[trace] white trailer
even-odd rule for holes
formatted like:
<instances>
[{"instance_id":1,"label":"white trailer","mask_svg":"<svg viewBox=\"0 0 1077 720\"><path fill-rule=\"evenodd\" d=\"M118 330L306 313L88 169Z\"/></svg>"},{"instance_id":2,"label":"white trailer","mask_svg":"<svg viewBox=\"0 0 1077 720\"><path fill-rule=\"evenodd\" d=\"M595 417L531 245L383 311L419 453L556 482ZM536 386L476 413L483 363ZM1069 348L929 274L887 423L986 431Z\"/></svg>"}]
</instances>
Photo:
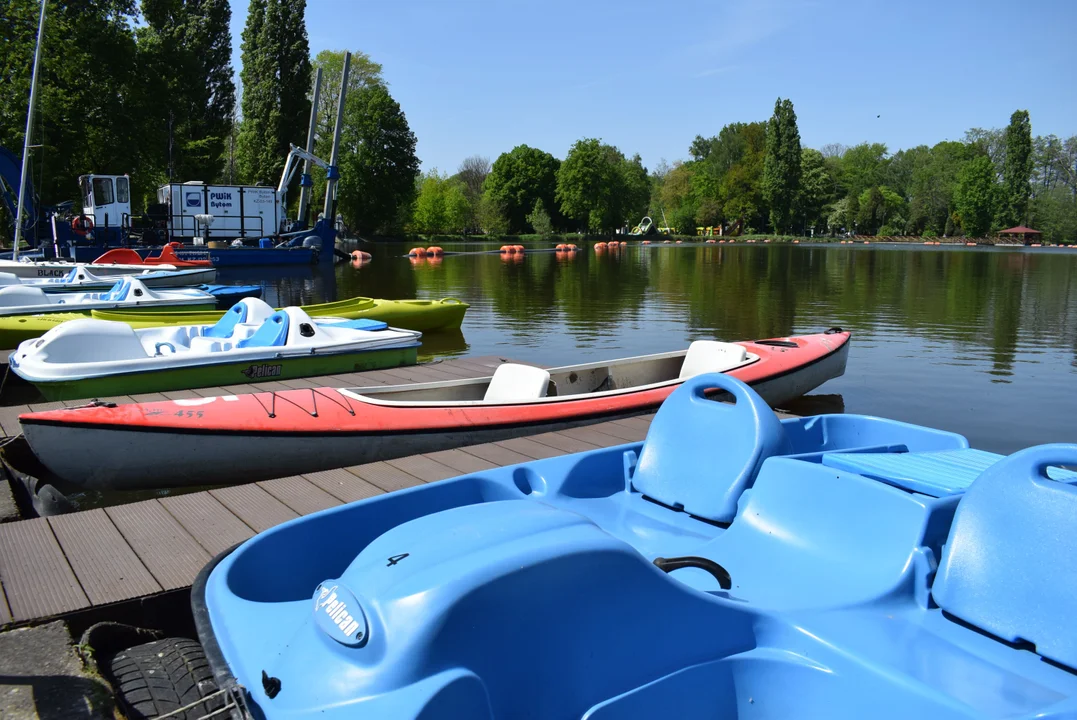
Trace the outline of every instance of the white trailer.
<instances>
[{"instance_id":1,"label":"white trailer","mask_svg":"<svg viewBox=\"0 0 1077 720\"><path fill-rule=\"evenodd\" d=\"M276 235L283 230L284 219L281 198L276 188L260 186L211 185L198 181L162 185L158 191L158 203L168 206L168 232L170 240L187 241L205 237L205 216L211 217L208 235L210 239L230 240L243 237L258 238Z\"/></svg>"}]
</instances>

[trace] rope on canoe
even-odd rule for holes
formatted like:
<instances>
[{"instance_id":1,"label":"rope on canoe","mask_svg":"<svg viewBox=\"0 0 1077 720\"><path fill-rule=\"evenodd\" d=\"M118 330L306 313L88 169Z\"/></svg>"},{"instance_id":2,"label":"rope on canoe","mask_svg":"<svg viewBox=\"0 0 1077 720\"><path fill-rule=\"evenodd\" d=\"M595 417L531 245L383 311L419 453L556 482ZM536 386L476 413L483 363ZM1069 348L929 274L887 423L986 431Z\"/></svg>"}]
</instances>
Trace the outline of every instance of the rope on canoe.
<instances>
[{"instance_id":1,"label":"rope on canoe","mask_svg":"<svg viewBox=\"0 0 1077 720\"><path fill-rule=\"evenodd\" d=\"M308 409L285 395L280 395L280 399L307 413L312 417L319 417L317 405L317 397L322 397L342 408L352 416L356 416L356 412L352 407L346 397L342 396L343 401L321 392L317 389L311 389L312 399L312 409ZM270 391L270 404L268 408L261 398L264 393L255 394L254 397L270 419L276 418L276 403L278 396L278 392Z\"/></svg>"}]
</instances>

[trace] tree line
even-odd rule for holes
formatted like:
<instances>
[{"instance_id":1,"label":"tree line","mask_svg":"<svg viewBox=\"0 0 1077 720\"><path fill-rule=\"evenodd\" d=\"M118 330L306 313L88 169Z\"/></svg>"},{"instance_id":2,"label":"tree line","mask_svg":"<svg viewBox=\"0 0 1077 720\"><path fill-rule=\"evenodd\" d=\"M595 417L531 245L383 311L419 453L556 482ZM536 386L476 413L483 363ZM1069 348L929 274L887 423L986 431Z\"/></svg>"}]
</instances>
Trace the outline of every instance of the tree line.
<instances>
[{"instance_id":1,"label":"tree line","mask_svg":"<svg viewBox=\"0 0 1077 720\"><path fill-rule=\"evenodd\" d=\"M963 139L893 152L882 142L802 148L792 101L779 98L769 120L727 124L715 136L694 138L686 159L647 170L640 158L595 138L583 138L568 148L563 160L544 150L521 144L496 158L470 157L451 175L432 170L420 175L414 134L383 77L381 65L362 52L354 52L342 132L338 210L351 230L362 234L611 232L636 225L644 215L685 235L700 227L721 227L724 233L741 233L983 236L1012 225L1027 224L1044 231L1047 242L1077 241L1077 137L1033 136L1028 111L1016 111L1006 129L970 129ZM328 160L343 66L343 51L324 51L311 58L305 23L306 0L250 0L242 40L241 94L232 79L229 0L52 0L47 18L31 170L34 186L45 205L77 199L76 176L90 172L131 174L135 208L154 200L156 187L170 180L276 185L290 144L304 146L311 107L312 72L323 70L323 89L317 110L316 154ZM37 0L10 0L0 16L0 75L7 91L0 95L0 145L17 152L22 145L38 8ZM314 171L314 194L321 198L325 173ZM297 192L288 194L293 215Z\"/></svg>"},{"instance_id":2,"label":"tree line","mask_svg":"<svg viewBox=\"0 0 1077 720\"><path fill-rule=\"evenodd\" d=\"M156 200L156 187L170 181L277 185L290 145L305 146L312 99L313 69L323 69L323 87L317 115L316 154L328 161L345 52L324 51L311 58L305 22L306 0L250 0L246 25L242 33L241 102L233 78L230 0L50 0L46 20L30 176L41 204L50 205L72 200L80 207L76 177L85 173L130 174L134 209ZM354 230L374 233L401 228L411 215L419 169L415 137L383 78L381 66L362 53L353 55L341 140L338 210ZM0 96L0 146L21 153L39 8L38 0L9 0L0 14L0 75L6 89ZM324 172L314 172L315 198L324 188ZM2 236L9 239L13 219L7 218ZM289 203L294 215L297 193L290 192Z\"/></svg>"},{"instance_id":3,"label":"tree line","mask_svg":"<svg viewBox=\"0 0 1077 720\"><path fill-rule=\"evenodd\" d=\"M591 138L575 143L562 162L549 153L523 145L501 155L492 165L482 157L469 158L454 177L431 172L421 178L410 228L420 232L548 233L555 231L607 232L635 226L645 214L681 234L695 234L697 227L721 228L725 234L770 233L804 235L962 236L981 237L1022 223L1043 231L1048 242L1077 242L1077 137L1032 136L1029 112L1019 109L1006 129L970 129L962 141L947 141L891 152L885 144L867 142L849 147L834 143L818 149L802 147L792 101L779 98L769 121L728 123L713 137L696 136L688 150L689 158L646 171L636 155L630 160L618 149ZM484 182L464 181L476 166L487 168Z\"/></svg>"}]
</instances>

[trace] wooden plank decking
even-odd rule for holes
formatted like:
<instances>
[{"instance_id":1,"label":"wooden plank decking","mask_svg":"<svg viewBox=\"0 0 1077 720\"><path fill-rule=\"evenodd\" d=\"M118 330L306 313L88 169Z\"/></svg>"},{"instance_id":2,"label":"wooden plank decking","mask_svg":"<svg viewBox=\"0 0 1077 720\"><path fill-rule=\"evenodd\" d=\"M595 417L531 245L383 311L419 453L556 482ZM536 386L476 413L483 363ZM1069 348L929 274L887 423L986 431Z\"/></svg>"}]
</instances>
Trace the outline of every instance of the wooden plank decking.
<instances>
[{"instance_id":1,"label":"wooden plank decking","mask_svg":"<svg viewBox=\"0 0 1077 720\"><path fill-rule=\"evenodd\" d=\"M469 472L644 439L652 414L563 432L555 432L242 485L0 525L0 626L27 623L188 587L201 567L218 553L247 538L284 521L322 509ZM488 356L446 361L438 364L293 381L165 393L170 399L304 387L391 384L486 375L504 360ZM31 407L0 408L0 425L8 436L18 433L17 416ZM161 395L109 398L116 402L162 399Z\"/></svg>"}]
</instances>

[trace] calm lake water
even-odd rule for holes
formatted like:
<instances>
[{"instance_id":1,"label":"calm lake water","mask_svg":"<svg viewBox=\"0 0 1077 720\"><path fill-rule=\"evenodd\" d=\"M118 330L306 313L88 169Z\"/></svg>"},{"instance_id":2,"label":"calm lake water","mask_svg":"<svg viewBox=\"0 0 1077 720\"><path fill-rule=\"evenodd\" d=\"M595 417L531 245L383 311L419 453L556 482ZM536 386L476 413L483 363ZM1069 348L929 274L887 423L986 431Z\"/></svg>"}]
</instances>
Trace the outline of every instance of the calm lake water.
<instances>
[{"instance_id":1,"label":"calm lake water","mask_svg":"<svg viewBox=\"0 0 1077 720\"><path fill-rule=\"evenodd\" d=\"M475 251L499 246L444 245L445 251L462 251L436 262L413 262L403 256L405 245L370 245L374 261L357 269L346 263L322 272L298 267L265 280L264 269L223 272L221 282L262 281L267 301L283 304L319 302L361 295L390 298L458 298L472 304L460 334L426 337L422 352L426 358L485 353L555 365L679 349L696 339L742 340L814 332L838 325L853 332L846 376L829 382L788 409L799 413L840 412L874 414L961 432L977 447L1004 453L1042 442L1077 442L1077 251L862 246L630 246L620 253L598 256L589 248L570 259L536 251L517 261Z\"/></svg>"}]
</instances>

